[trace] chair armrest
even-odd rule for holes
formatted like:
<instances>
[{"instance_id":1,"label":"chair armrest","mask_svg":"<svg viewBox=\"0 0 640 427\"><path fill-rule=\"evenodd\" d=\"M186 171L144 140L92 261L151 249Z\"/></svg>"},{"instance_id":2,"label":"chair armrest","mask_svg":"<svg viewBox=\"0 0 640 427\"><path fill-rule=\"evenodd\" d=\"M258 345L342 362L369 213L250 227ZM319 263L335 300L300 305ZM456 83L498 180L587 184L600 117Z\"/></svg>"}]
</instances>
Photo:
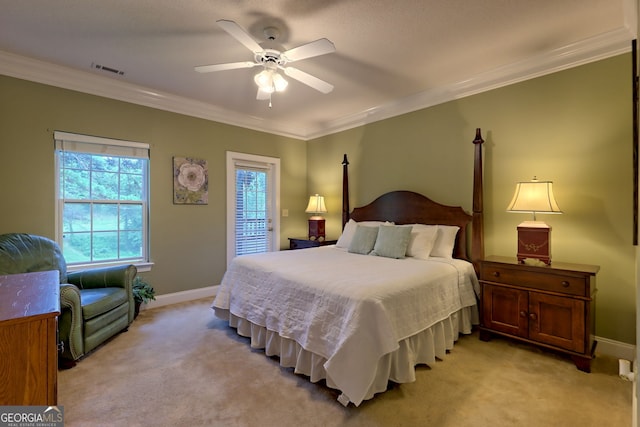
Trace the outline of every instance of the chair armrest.
<instances>
[{"instance_id":1,"label":"chair armrest","mask_svg":"<svg viewBox=\"0 0 640 427\"><path fill-rule=\"evenodd\" d=\"M105 267L72 272L68 273L68 282L75 285L81 289L86 289L110 287L121 287L126 289L131 293L133 279L137 273L136 267L132 265L124 265L120 266Z\"/></svg>"},{"instance_id":2,"label":"chair armrest","mask_svg":"<svg viewBox=\"0 0 640 427\"><path fill-rule=\"evenodd\" d=\"M60 295L61 315L58 322L60 336L59 339L65 343L65 353L74 360L78 359L84 354L82 309L79 289L75 285L69 284L60 284Z\"/></svg>"},{"instance_id":3,"label":"chair armrest","mask_svg":"<svg viewBox=\"0 0 640 427\"><path fill-rule=\"evenodd\" d=\"M68 308L74 310L81 309L81 304L79 288L72 284L60 284L60 298L61 308Z\"/></svg>"}]
</instances>

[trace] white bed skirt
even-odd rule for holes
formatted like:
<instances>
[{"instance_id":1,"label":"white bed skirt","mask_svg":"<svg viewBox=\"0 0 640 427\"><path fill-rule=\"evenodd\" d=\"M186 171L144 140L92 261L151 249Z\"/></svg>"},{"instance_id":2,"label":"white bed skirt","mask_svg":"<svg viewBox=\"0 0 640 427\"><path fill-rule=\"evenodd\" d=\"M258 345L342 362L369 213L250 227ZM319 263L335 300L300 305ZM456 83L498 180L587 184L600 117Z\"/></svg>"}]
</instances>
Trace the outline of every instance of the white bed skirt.
<instances>
[{"instance_id":1,"label":"white bed skirt","mask_svg":"<svg viewBox=\"0 0 640 427\"><path fill-rule=\"evenodd\" d=\"M377 393L386 391L389 382L404 383L415 381L415 366L419 364L433 365L437 359L443 359L447 351L452 349L460 334L471 334L472 325L479 323L478 308L474 306L466 307L419 333L400 342L397 350L382 357L377 364L375 377L366 394L364 400L371 399ZM217 317L228 321L230 326L236 329L239 335L250 338L252 348L264 349L266 356L278 356L281 366L294 369L295 373L305 375L314 383L324 379L329 388L339 389L327 375L324 366L327 359L304 349L296 341L281 336L277 333L232 314L226 309L214 308ZM338 399L344 406L348 404L349 398L343 394Z\"/></svg>"}]
</instances>

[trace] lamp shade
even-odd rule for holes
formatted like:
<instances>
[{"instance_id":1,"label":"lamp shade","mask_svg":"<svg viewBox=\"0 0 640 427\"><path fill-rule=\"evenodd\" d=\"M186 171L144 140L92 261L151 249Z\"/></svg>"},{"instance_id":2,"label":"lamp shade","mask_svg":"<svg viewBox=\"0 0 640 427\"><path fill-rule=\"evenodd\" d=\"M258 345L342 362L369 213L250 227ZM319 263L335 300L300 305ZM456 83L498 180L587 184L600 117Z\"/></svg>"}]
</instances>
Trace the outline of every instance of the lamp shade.
<instances>
[{"instance_id":1,"label":"lamp shade","mask_svg":"<svg viewBox=\"0 0 640 427\"><path fill-rule=\"evenodd\" d=\"M317 194L310 196L308 205L305 211L307 213L318 214L327 212L326 205L325 207L324 197Z\"/></svg>"},{"instance_id":2,"label":"lamp shade","mask_svg":"<svg viewBox=\"0 0 640 427\"><path fill-rule=\"evenodd\" d=\"M273 84L273 88L274 86L275 91L280 92L284 91L288 85L288 82L279 74L274 72L273 79L272 78Z\"/></svg>"},{"instance_id":3,"label":"lamp shade","mask_svg":"<svg viewBox=\"0 0 640 427\"><path fill-rule=\"evenodd\" d=\"M553 193L553 183L550 181L539 181L534 177L532 181L528 182L517 182L516 189L513 198L507 208L508 212L516 212L533 213L535 218L535 213L544 213L548 214L557 213L562 213L558 206Z\"/></svg>"}]
</instances>

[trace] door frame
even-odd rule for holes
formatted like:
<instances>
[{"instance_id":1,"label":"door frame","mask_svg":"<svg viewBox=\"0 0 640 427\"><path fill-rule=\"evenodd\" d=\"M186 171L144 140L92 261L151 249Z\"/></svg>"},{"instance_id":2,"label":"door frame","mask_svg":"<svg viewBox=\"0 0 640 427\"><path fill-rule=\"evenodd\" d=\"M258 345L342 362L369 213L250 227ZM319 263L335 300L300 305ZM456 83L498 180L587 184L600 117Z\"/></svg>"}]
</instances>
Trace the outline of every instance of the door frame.
<instances>
[{"instance_id":1,"label":"door frame","mask_svg":"<svg viewBox=\"0 0 640 427\"><path fill-rule=\"evenodd\" d=\"M226 151L226 209L227 213L226 230L227 241L226 248L228 266L235 255L235 198L236 190L235 163L239 161L244 162L262 164L271 166L271 172L270 176L272 191L271 197L272 225L271 250L276 252L280 247L280 160L279 158L236 152Z\"/></svg>"}]
</instances>

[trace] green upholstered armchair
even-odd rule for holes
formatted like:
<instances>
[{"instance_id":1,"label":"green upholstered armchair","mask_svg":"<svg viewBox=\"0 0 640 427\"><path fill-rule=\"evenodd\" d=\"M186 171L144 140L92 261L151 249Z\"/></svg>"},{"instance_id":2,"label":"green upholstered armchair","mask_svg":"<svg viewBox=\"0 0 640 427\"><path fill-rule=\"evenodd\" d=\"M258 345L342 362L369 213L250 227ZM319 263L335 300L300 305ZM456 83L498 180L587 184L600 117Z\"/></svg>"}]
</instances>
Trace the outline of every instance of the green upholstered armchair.
<instances>
[{"instance_id":1,"label":"green upholstered armchair","mask_svg":"<svg viewBox=\"0 0 640 427\"><path fill-rule=\"evenodd\" d=\"M117 333L127 329L134 317L134 300L132 290L132 283L137 273L136 266L129 265L99 268L67 273L66 262L57 243L45 237L20 233L0 234L0 275L52 270L58 270L60 274L60 284L61 314L58 320L59 340L63 342L64 348L62 357L75 361Z\"/></svg>"}]
</instances>

